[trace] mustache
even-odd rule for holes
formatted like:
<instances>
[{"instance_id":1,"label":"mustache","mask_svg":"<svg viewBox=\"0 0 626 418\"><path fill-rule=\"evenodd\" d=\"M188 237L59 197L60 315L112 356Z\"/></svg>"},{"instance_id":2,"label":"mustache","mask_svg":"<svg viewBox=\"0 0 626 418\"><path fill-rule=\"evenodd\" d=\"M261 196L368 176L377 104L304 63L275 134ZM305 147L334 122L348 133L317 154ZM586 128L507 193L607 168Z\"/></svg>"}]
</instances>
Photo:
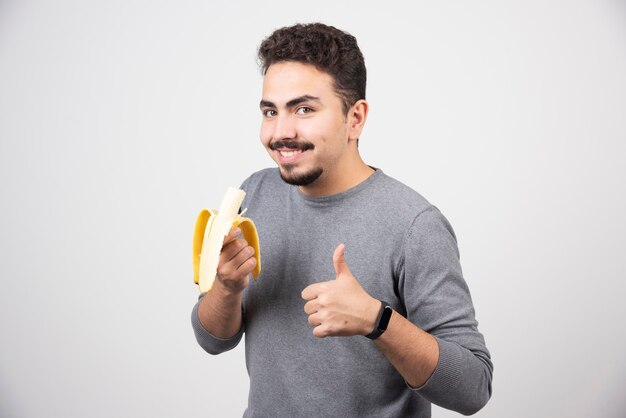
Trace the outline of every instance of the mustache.
<instances>
[{"instance_id":1,"label":"mustache","mask_svg":"<svg viewBox=\"0 0 626 418\"><path fill-rule=\"evenodd\" d=\"M283 148L305 151L307 150L314 149L314 145L309 142L298 141L292 140L278 140L268 145L271 150L275 150Z\"/></svg>"}]
</instances>

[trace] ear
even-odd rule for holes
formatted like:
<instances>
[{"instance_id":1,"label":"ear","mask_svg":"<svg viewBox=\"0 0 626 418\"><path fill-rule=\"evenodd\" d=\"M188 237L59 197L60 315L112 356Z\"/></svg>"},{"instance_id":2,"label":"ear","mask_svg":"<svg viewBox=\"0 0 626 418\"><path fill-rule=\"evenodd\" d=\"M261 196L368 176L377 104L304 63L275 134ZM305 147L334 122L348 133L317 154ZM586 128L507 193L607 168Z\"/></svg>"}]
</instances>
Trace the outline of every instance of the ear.
<instances>
[{"instance_id":1,"label":"ear","mask_svg":"<svg viewBox=\"0 0 626 418\"><path fill-rule=\"evenodd\" d=\"M349 133L349 140L357 140L360 136L362 131L368 114L369 106L366 100L362 99L356 102L348 111Z\"/></svg>"}]
</instances>

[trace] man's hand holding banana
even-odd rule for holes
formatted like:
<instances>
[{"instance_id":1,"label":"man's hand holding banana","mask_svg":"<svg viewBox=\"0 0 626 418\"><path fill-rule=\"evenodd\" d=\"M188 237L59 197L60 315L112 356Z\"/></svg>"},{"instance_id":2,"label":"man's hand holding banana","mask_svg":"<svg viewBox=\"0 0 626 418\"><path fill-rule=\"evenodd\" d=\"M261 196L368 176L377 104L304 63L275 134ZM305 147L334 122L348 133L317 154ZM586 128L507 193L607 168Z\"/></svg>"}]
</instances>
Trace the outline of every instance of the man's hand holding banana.
<instances>
[{"instance_id":1,"label":"man's hand holding banana","mask_svg":"<svg viewBox=\"0 0 626 418\"><path fill-rule=\"evenodd\" d=\"M228 292L237 293L241 292L249 285L249 274L253 272L257 264L255 256L255 249L243 238L237 238L243 232L237 227L233 227L224 240L219 259L215 281L220 283Z\"/></svg>"},{"instance_id":2,"label":"man's hand holding banana","mask_svg":"<svg viewBox=\"0 0 626 418\"><path fill-rule=\"evenodd\" d=\"M239 189L230 187L227 191L221 202L219 211L204 209L200 212L195 225L192 252L194 275L194 282L199 285L200 292L205 293L210 290L217 279L230 290L241 291L246 287L249 281L247 274L251 273L255 279L260 275L261 267L259 238L255 225L251 219L243 217L245 211L238 213L246 193ZM244 239L235 238L242 233Z\"/></svg>"}]
</instances>

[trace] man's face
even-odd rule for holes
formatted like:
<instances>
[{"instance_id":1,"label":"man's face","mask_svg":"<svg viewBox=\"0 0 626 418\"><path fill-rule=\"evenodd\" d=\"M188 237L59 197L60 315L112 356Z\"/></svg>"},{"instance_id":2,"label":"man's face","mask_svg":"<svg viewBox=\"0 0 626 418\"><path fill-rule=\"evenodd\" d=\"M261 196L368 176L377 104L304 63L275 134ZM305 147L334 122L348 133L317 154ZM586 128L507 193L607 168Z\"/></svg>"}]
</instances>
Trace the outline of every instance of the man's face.
<instances>
[{"instance_id":1,"label":"man's face","mask_svg":"<svg viewBox=\"0 0 626 418\"><path fill-rule=\"evenodd\" d=\"M280 62L269 66L264 78L262 99L260 105L263 117L260 134L261 141L274 161L278 164L282 179L288 183L300 186L307 186L319 181L330 180L339 172L341 158L345 155L348 142L348 122L343 112L342 102L334 90L332 77L310 65L293 62Z\"/></svg>"}]
</instances>

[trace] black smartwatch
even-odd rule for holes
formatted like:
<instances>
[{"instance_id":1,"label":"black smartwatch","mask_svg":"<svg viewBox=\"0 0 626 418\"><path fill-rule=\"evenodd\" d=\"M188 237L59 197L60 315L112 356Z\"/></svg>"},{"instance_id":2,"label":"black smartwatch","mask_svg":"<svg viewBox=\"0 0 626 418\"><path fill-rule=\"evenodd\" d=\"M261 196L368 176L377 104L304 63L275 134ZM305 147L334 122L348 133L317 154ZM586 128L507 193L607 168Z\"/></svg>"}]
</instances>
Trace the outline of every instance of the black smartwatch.
<instances>
[{"instance_id":1,"label":"black smartwatch","mask_svg":"<svg viewBox=\"0 0 626 418\"><path fill-rule=\"evenodd\" d=\"M366 335L367 338L374 340L384 333L387 328L389 322L392 315L393 310L389 304L385 301L381 301L381 307L377 318L376 325L374 329L370 334Z\"/></svg>"}]
</instances>

